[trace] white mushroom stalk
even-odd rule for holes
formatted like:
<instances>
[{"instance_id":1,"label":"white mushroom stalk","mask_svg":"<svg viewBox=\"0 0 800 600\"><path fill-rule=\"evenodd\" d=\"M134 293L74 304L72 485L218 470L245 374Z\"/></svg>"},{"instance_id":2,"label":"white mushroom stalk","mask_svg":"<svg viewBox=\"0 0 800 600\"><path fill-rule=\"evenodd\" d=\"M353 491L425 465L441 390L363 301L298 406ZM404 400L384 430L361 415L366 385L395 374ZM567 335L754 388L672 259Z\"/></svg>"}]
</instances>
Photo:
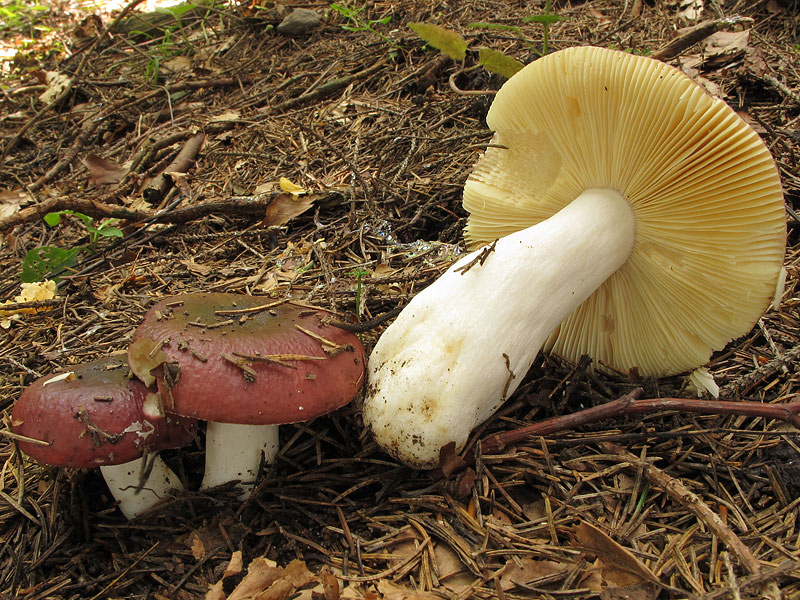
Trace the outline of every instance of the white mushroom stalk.
<instances>
[{"instance_id":1,"label":"white mushroom stalk","mask_svg":"<svg viewBox=\"0 0 800 600\"><path fill-rule=\"evenodd\" d=\"M518 386L541 348L575 361L588 354L594 367L636 371L644 377L691 372L732 339L747 333L770 304L780 277L785 249L785 216L779 175L768 149L749 125L721 100L709 96L683 73L657 60L588 46L555 52L526 66L500 89L486 118L496 136L465 184L463 205L470 214L465 234L468 244L482 248L465 257L414 298L380 338L369 360L364 420L378 442L389 454L414 467L435 467L441 447L453 441L460 451L473 428L493 414Z\"/></svg>"},{"instance_id":2,"label":"white mushroom stalk","mask_svg":"<svg viewBox=\"0 0 800 600\"><path fill-rule=\"evenodd\" d=\"M132 519L155 507L184 487L179 477L166 464L158 454L153 454L122 464L101 466L100 470L112 495L118 503L118 507L126 518ZM144 474L148 475L144 481L141 480Z\"/></svg>"},{"instance_id":3,"label":"white mushroom stalk","mask_svg":"<svg viewBox=\"0 0 800 600\"><path fill-rule=\"evenodd\" d=\"M206 432L206 456L205 471L201 489L207 489L237 480L242 491L240 497L246 498L253 489L261 464L273 464L279 448L279 427L275 425L247 425L223 423L208 421Z\"/></svg>"},{"instance_id":4,"label":"white mushroom stalk","mask_svg":"<svg viewBox=\"0 0 800 600\"><path fill-rule=\"evenodd\" d=\"M518 386L544 342L561 321L581 304L627 260L634 242L635 224L629 204L613 190L588 190L553 217L527 229L514 233L460 259L435 283L418 294L380 338L369 359L368 401L364 407L364 416L377 442L400 460L413 466L430 466L438 460L440 448L451 441L464 442L472 429L493 414Z\"/></svg>"}]
</instances>

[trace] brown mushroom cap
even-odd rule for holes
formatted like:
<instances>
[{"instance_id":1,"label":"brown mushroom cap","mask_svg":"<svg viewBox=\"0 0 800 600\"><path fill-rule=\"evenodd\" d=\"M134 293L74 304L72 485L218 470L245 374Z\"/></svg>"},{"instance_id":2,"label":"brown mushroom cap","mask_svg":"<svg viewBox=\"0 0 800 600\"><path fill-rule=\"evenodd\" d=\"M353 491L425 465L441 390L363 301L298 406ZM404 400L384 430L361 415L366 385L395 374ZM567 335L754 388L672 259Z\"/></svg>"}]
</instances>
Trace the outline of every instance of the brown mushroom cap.
<instances>
[{"instance_id":1,"label":"brown mushroom cap","mask_svg":"<svg viewBox=\"0 0 800 600\"><path fill-rule=\"evenodd\" d=\"M261 425L278 424L302 421L330 412L352 400L363 382L365 359L363 346L354 334L324 323L331 314L321 309L259 297L221 293L196 293L164 298L148 310L133 337L134 341L129 350L129 361L134 372L143 378L152 370L162 394L166 411L216 422Z\"/></svg>"},{"instance_id":2,"label":"brown mushroom cap","mask_svg":"<svg viewBox=\"0 0 800 600\"><path fill-rule=\"evenodd\" d=\"M12 414L12 432L50 444L44 445L23 441L18 446L29 456L42 463L61 467L84 468L127 463L142 456L146 450L153 451L184 446L192 441L196 424L195 420L170 415L146 414L144 406L150 392L142 383L129 377L129 369L123 357L107 356L91 362L74 366L64 371L38 379L24 390L14 406Z\"/></svg>"},{"instance_id":3,"label":"brown mushroom cap","mask_svg":"<svg viewBox=\"0 0 800 600\"><path fill-rule=\"evenodd\" d=\"M471 245L478 246L548 219L588 189L599 188L617 191L628 201L635 218L635 243L628 261L563 321L546 342L544 348L575 361L587 353L597 364L626 370L637 367L642 375L670 375L702 365L731 339L746 334L772 301L781 274L785 245L785 217L780 178L773 159L757 133L721 100L711 97L682 72L657 60L603 48L583 47L559 51L530 63L500 89L486 118L496 137L465 184L463 205L470 215L464 236Z\"/></svg>"}]
</instances>

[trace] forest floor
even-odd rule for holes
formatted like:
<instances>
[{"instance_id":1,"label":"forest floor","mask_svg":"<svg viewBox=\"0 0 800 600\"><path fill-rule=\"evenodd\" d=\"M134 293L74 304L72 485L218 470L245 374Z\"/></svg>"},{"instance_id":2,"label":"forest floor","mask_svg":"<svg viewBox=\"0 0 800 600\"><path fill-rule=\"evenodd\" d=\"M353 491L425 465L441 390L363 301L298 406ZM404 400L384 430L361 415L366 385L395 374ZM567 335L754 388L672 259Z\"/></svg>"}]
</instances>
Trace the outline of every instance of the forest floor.
<instances>
[{"instance_id":1,"label":"forest floor","mask_svg":"<svg viewBox=\"0 0 800 600\"><path fill-rule=\"evenodd\" d=\"M274 28L292 8L281 4L185 7L138 18L45 1L33 8L3 3L0 30L6 60L0 75L0 301L17 302L22 276L33 280L63 261L57 294L0 328L0 599L362 598L399 600L445 598L713 598L800 597L800 437L793 426L762 417L693 415L675 411L621 417L513 444L453 473L415 471L392 460L364 433L357 401L329 416L282 428L278 463L265 468L255 493L240 501L231 486L198 492L203 462L202 437L190 448L162 453L191 490L130 523L117 511L98 472L48 468L24 458L8 434L12 407L25 385L59 368L125 349L133 330L154 298L187 291L225 291L294 298L324 307L366 322L403 305L463 253L462 185L492 136L484 122L491 94L459 94L447 84L456 62L423 44L407 23L433 21L468 40L467 67L485 46L530 63L543 48L543 24L522 19L546 13L543 2L462 0L303 4L323 17L306 33L285 36ZM549 10L560 18L548 26L549 51L592 44L651 56L668 46L685 28L710 19L704 38L666 59L730 105L759 132L778 164L787 202L787 287L779 309L768 311L751 332L714 356L709 366L726 399L778 404L797 399L800 272L797 212L800 208L800 7L780 0L667 2L555 1ZM471 439L470 452L479 438L616 399L642 386L646 397L688 396L685 376L638 381L628 373L598 373L542 353L511 400ZM460 89L495 91L504 79L476 68L454 79ZM299 197L280 189L281 177L308 191ZM386 325L362 333L368 351ZM51 226L41 217L59 210L72 210ZM186 171L174 181L158 179L163 172ZM181 149L190 155L184 165L171 165Z\"/></svg>"}]
</instances>

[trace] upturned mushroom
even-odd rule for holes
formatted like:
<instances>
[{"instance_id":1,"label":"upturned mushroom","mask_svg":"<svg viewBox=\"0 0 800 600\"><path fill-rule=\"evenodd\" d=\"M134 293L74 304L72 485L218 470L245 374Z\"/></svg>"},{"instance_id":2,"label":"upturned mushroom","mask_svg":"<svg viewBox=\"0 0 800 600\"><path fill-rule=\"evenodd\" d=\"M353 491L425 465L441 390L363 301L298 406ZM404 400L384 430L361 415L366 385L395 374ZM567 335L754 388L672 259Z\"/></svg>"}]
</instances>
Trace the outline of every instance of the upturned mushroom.
<instances>
[{"instance_id":1,"label":"upturned mushroom","mask_svg":"<svg viewBox=\"0 0 800 600\"><path fill-rule=\"evenodd\" d=\"M486 419L515 391L541 348L575 361L588 354L596 367L656 377L684 372L702 365L731 339L746 334L772 301L780 280L785 246L785 217L780 178L771 155L755 131L722 101L709 96L685 74L659 61L618 51L585 46L556 52L527 65L498 91L486 120L495 137L465 184L463 205L470 214L465 233L468 244L475 248L411 301L379 340L369 360L364 419L378 443L397 459L420 468L436 465L441 447L451 442L462 449L471 430Z\"/></svg>"},{"instance_id":2,"label":"upturned mushroom","mask_svg":"<svg viewBox=\"0 0 800 600\"><path fill-rule=\"evenodd\" d=\"M364 349L356 335L325 323L332 315L326 311L288 301L226 293L194 293L164 298L150 308L135 333L129 351L129 363L133 371L148 384L154 378L164 402L164 411L208 421L206 431L206 466L202 488L239 480L245 493L251 489L262 461L273 462L278 450L278 425L309 420L332 411L351 401L363 384L365 365Z\"/></svg>"},{"instance_id":3,"label":"upturned mushroom","mask_svg":"<svg viewBox=\"0 0 800 600\"><path fill-rule=\"evenodd\" d=\"M124 357L108 356L37 380L25 389L13 407L12 416L12 432L25 438L17 442L23 452L40 463L53 466L77 468L99 468L122 513L128 518L132 518L160 503L173 492L182 488L181 480L156 453L160 450L185 446L193 440L196 420L162 414L157 399L139 380L132 379Z\"/></svg>"}]
</instances>

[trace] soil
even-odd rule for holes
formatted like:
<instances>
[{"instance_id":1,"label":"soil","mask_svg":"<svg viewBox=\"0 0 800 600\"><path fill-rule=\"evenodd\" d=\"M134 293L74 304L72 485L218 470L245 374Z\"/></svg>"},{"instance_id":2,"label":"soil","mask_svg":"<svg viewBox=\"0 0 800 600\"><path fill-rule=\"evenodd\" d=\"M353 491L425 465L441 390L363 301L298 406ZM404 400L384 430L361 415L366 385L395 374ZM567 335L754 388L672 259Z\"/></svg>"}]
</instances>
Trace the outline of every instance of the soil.
<instances>
[{"instance_id":1,"label":"soil","mask_svg":"<svg viewBox=\"0 0 800 600\"><path fill-rule=\"evenodd\" d=\"M203 469L203 436L188 448L161 453L190 489L132 522L121 516L97 471L43 467L21 455L10 432L12 404L27 384L57 369L124 350L145 310L164 295L198 290L249 293L319 305L361 326L362 341L370 349L393 314L464 252L462 185L492 136L483 119L503 78L478 68L459 73L456 62L423 44L406 24L432 21L463 35L469 44L465 66L476 64L478 47L489 47L528 63L543 47L543 25L521 19L545 13L542 2L406 1L349 4L351 17L320 2L303 4L324 18L305 34L283 35L275 28L294 6L273 3L196 8L181 15L181 27L154 15L130 19L135 12L86 14L54 4L36 22L52 26L51 34L22 48L3 74L0 116L0 298L26 310L0 330L0 404L5 426L0 432L0 598L392 598L750 598L800 595L800 440L794 426L763 417L694 415L675 410L610 419L481 453L476 441L550 417L568 414L644 389L643 397L690 396L685 376L640 380L635 373L597 372L542 353L508 404L473 435L463 463L451 455L441 471L414 471L385 455L364 431L359 400L331 415L282 428L277 464L264 467L256 491L241 501L232 485L199 492ZM800 199L800 10L795 1L695 2L698 14L675 2L557 1L549 9L561 19L549 25L548 51L588 44L657 56L688 27L711 19L704 37L665 59L732 106L762 137L778 164L787 203L787 285L780 308L768 311L751 332L714 355L709 367L726 399L785 404L798 397L798 203ZM56 298L19 305L20 273L28 252L54 246L70 261L59 274ZM41 217L58 210L74 210L93 219L67 214L50 226ZM20 29L3 28L4 40L19 44ZM283 178L307 192L294 195Z\"/></svg>"}]
</instances>

